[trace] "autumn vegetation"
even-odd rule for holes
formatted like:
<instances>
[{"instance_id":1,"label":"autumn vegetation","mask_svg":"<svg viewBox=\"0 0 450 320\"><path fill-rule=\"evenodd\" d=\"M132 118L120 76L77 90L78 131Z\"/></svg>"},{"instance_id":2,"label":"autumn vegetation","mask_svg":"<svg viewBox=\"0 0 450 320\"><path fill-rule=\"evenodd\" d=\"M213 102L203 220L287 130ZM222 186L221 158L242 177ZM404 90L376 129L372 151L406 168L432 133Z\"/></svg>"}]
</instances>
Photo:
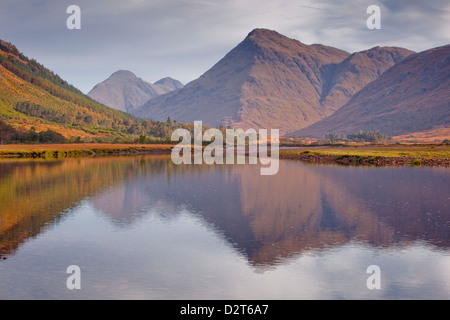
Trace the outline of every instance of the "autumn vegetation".
<instances>
[{"instance_id":1,"label":"autumn vegetation","mask_svg":"<svg viewBox=\"0 0 450 320\"><path fill-rule=\"evenodd\" d=\"M0 143L60 143L64 141L75 143L165 143L172 132L177 128L191 129L193 125L171 121L155 121L142 119L120 111L109 108L93 100L33 59L29 59L21 53L11 44L0 40L0 114L1 124Z\"/></svg>"}]
</instances>

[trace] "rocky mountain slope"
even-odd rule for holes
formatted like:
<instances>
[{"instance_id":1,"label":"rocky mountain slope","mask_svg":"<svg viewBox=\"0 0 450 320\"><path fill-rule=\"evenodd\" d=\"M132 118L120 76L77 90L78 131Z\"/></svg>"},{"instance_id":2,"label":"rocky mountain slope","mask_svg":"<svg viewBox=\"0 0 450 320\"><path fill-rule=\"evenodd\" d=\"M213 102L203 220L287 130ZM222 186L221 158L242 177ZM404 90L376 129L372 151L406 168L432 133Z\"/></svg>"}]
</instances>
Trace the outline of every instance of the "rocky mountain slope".
<instances>
[{"instance_id":1,"label":"rocky mountain slope","mask_svg":"<svg viewBox=\"0 0 450 320\"><path fill-rule=\"evenodd\" d=\"M380 77L355 94L349 102L332 115L304 129L294 132L293 136L316 137L321 138L328 133L351 133L361 131L377 131L394 136L429 130L438 127L444 127L450 125L450 45L435 48L411 55L388 70Z\"/></svg>"}]
</instances>

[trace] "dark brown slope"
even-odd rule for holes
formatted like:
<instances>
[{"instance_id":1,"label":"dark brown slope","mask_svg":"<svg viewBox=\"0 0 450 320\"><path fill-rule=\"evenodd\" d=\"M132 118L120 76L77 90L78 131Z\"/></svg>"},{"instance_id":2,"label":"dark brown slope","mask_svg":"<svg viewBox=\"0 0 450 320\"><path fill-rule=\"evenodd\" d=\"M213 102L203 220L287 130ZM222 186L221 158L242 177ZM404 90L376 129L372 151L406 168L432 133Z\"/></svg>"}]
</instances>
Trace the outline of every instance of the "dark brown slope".
<instances>
[{"instance_id":1,"label":"dark brown slope","mask_svg":"<svg viewBox=\"0 0 450 320\"><path fill-rule=\"evenodd\" d=\"M292 136L316 137L321 138L328 133L351 133L361 131L377 131L391 135L398 135L427 130L440 126L450 124L450 44L418 53L410 56L388 70L380 77L355 94L351 100L334 114L307 128L294 132Z\"/></svg>"},{"instance_id":2,"label":"dark brown slope","mask_svg":"<svg viewBox=\"0 0 450 320\"><path fill-rule=\"evenodd\" d=\"M325 83L323 97L320 103L337 110L350 100L352 96L366 85L379 77L388 69L414 52L407 49L395 47L375 47L368 50L354 53L337 65L332 65L324 67L324 74L329 71L330 75L324 77L329 81Z\"/></svg>"},{"instance_id":3,"label":"dark brown slope","mask_svg":"<svg viewBox=\"0 0 450 320\"><path fill-rule=\"evenodd\" d=\"M188 84L182 89L154 98L134 113L152 119L165 119L169 116L173 119L190 122L198 120L213 126L224 124L244 128L279 128L283 132L291 131L322 119L333 111L326 106L320 105L323 83L321 68L326 65L339 63L350 55L345 51L321 45L306 45L298 41L290 39L274 31L262 29L255 29L243 41L207 72L198 79Z\"/></svg>"}]
</instances>

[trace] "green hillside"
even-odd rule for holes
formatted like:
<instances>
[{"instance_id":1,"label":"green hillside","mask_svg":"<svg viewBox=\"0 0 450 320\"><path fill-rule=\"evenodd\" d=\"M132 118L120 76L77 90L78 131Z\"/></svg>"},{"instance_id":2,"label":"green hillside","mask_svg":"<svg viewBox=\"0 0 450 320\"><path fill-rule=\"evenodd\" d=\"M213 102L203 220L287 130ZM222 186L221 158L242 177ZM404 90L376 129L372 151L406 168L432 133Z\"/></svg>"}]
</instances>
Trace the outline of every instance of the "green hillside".
<instances>
[{"instance_id":1,"label":"green hillside","mask_svg":"<svg viewBox=\"0 0 450 320\"><path fill-rule=\"evenodd\" d=\"M101 142L131 142L141 138L141 142L147 142L152 137L164 139L169 135L174 128L188 126L180 123L145 120L126 113L109 108L93 100L33 59L29 59L10 43L0 40L0 119L3 124L2 128L13 128L22 135L8 134L9 140L3 139L3 142L26 142L32 140L33 134L49 131L59 133L68 141ZM149 138L143 140L143 136Z\"/></svg>"}]
</instances>

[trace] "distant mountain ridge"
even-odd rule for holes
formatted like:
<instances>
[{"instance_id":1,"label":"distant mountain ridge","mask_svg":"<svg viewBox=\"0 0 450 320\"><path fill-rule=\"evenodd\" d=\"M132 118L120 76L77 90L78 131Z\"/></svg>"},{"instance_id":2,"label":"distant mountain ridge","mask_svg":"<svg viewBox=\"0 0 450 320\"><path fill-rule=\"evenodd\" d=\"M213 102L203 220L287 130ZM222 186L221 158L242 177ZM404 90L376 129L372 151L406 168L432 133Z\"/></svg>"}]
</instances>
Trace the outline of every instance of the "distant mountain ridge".
<instances>
[{"instance_id":1,"label":"distant mountain ridge","mask_svg":"<svg viewBox=\"0 0 450 320\"><path fill-rule=\"evenodd\" d=\"M109 78L98 84L88 93L88 96L101 103L114 109L130 113L153 97L164 94L179 88L183 87L182 83L169 77L164 78L158 81L153 84L145 81L138 77L133 73L127 70L119 70L111 75Z\"/></svg>"},{"instance_id":2,"label":"distant mountain ridge","mask_svg":"<svg viewBox=\"0 0 450 320\"><path fill-rule=\"evenodd\" d=\"M378 47L352 54L339 49L319 44L307 45L271 30L263 29L255 29L222 59L200 77L178 90L153 98L132 113L138 116L155 120L164 120L169 116L173 119L189 122L200 120L211 126L231 126L235 128L278 128L282 135L308 126L332 114L348 101L352 96L366 85L380 76L383 72L414 52L406 49L391 47Z\"/></svg>"}]
</instances>

